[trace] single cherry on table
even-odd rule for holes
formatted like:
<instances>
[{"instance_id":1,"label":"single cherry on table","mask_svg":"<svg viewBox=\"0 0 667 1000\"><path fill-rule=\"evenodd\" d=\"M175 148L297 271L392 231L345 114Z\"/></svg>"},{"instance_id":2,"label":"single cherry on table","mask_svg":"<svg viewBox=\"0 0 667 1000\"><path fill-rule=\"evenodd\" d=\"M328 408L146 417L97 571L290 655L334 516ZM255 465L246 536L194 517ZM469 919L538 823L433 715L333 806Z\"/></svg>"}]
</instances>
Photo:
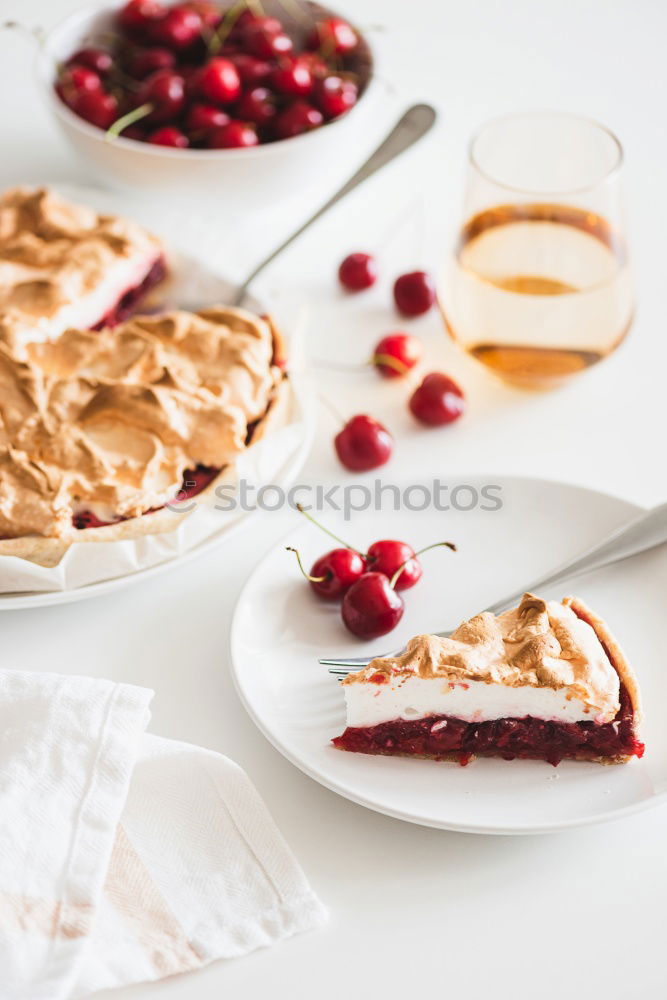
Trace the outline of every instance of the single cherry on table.
<instances>
[{"instance_id":1,"label":"single cherry on table","mask_svg":"<svg viewBox=\"0 0 667 1000\"><path fill-rule=\"evenodd\" d=\"M380 375L385 378L398 378L407 374L420 361L422 354L422 344L416 337L406 333L397 332L383 337L376 345L371 359L372 363Z\"/></svg>"},{"instance_id":2,"label":"single cherry on table","mask_svg":"<svg viewBox=\"0 0 667 1000\"><path fill-rule=\"evenodd\" d=\"M463 392L456 382L445 374L436 372L426 375L411 397L409 403L410 410L419 421L428 426L441 426L454 422L463 415L466 405Z\"/></svg>"},{"instance_id":3,"label":"single cherry on table","mask_svg":"<svg viewBox=\"0 0 667 1000\"><path fill-rule=\"evenodd\" d=\"M338 270L339 281L344 288L352 292L364 290L372 286L378 279L378 268L374 257L370 254L359 252L355 252L348 255L341 263Z\"/></svg>"},{"instance_id":4,"label":"single cherry on table","mask_svg":"<svg viewBox=\"0 0 667 1000\"><path fill-rule=\"evenodd\" d=\"M351 471L368 471L386 464L393 453L393 438L387 429L378 421L366 414L360 414L351 418L334 439L335 449L341 463Z\"/></svg>"},{"instance_id":5,"label":"single cherry on table","mask_svg":"<svg viewBox=\"0 0 667 1000\"><path fill-rule=\"evenodd\" d=\"M401 314L410 317L414 317L424 314L429 311L436 301L436 291L434 281L426 271L414 271L400 276L396 279L393 290L396 307Z\"/></svg>"}]
</instances>

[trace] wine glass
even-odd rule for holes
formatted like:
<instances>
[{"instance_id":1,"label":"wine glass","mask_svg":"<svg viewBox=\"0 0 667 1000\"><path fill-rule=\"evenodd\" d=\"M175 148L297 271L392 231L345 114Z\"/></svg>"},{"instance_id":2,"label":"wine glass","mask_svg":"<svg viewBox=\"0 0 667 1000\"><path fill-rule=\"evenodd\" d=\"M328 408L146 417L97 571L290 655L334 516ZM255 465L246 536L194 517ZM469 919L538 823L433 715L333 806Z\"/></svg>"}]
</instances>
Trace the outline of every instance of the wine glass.
<instances>
[{"instance_id":1,"label":"wine glass","mask_svg":"<svg viewBox=\"0 0 667 1000\"><path fill-rule=\"evenodd\" d=\"M634 292L625 239L620 186L623 152L620 142L606 127L584 117L561 112L528 112L506 116L486 124L473 136L470 146L464 221L446 270L440 304L449 333L461 347L507 382L530 388L547 388L562 382L606 357L621 343L631 326L634 310Z\"/></svg>"}]
</instances>

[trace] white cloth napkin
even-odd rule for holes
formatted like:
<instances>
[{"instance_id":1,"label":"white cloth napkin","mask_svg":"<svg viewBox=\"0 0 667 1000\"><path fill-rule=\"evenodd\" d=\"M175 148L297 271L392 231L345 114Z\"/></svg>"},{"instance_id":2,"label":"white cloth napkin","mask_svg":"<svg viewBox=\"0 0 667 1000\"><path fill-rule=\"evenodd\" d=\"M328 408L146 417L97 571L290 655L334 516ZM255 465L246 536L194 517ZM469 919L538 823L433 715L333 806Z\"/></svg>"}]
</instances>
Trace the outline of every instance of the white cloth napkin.
<instances>
[{"instance_id":1,"label":"white cloth napkin","mask_svg":"<svg viewBox=\"0 0 667 1000\"><path fill-rule=\"evenodd\" d=\"M85 678L0 670L0 1000L59 1000L196 969L216 959L238 956L322 923L324 911L250 781L236 765L221 755L186 744L144 735L152 692L138 687Z\"/></svg>"}]
</instances>

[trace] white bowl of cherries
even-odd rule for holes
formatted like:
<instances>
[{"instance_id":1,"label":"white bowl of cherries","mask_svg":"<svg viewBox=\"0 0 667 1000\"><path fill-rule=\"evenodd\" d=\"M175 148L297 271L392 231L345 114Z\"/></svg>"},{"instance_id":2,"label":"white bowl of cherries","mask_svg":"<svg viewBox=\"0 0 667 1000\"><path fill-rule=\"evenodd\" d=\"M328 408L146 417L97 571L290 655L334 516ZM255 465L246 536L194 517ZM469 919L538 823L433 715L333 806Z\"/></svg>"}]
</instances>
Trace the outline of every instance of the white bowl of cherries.
<instances>
[{"instance_id":1,"label":"white bowl of cherries","mask_svg":"<svg viewBox=\"0 0 667 1000\"><path fill-rule=\"evenodd\" d=\"M187 196L239 195L244 191L273 198L302 189L309 176L318 174L363 135L368 126L374 90L373 55L365 37L347 21L318 4L300 0L284 4L274 0L259 5L228 0L132 0L102 8L79 10L50 32L39 53L38 73L50 104L65 135L98 176L114 186Z\"/></svg>"}]
</instances>

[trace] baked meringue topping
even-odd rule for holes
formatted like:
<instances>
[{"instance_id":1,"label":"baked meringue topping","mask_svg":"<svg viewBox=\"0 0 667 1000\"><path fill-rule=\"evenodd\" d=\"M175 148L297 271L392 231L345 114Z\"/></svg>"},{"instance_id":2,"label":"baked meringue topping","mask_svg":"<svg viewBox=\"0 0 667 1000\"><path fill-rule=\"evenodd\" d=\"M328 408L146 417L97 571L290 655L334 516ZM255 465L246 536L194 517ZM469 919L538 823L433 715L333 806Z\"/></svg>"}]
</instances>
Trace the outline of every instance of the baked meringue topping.
<instances>
[{"instance_id":1,"label":"baked meringue topping","mask_svg":"<svg viewBox=\"0 0 667 1000\"><path fill-rule=\"evenodd\" d=\"M163 251L159 241L136 224L116 216L98 214L89 208L69 203L47 189L31 190L18 187L0 196L0 338L18 356L23 356L27 343L53 339L70 327L93 328L112 314L119 301L133 290L157 283L163 275Z\"/></svg>"},{"instance_id":2,"label":"baked meringue topping","mask_svg":"<svg viewBox=\"0 0 667 1000\"><path fill-rule=\"evenodd\" d=\"M418 719L430 715L445 715L470 722L483 722L494 719L527 717L570 723L590 721L601 725L614 719L620 707L620 683L618 675L593 628L564 603L543 600L527 593L518 607L497 617L485 612L462 624L449 638L421 634L410 641L402 657L374 659L363 671L351 674L343 681L350 727L373 726L392 719Z\"/></svg>"},{"instance_id":3,"label":"baked meringue topping","mask_svg":"<svg viewBox=\"0 0 667 1000\"><path fill-rule=\"evenodd\" d=\"M282 374L274 359L274 336L269 322L243 310L218 306L195 313L183 312L137 317L113 329L94 332L70 329L52 342L26 344L24 361L15 358L7 344L0 343L0 535L7 538L34 535L62 537L76 532L71 519L80 510L112 512L117 519L137 516L174 498L186 470L204 466L222 469L244 450L251 428L266 412Z\"/></svg>"}]
</instances>

